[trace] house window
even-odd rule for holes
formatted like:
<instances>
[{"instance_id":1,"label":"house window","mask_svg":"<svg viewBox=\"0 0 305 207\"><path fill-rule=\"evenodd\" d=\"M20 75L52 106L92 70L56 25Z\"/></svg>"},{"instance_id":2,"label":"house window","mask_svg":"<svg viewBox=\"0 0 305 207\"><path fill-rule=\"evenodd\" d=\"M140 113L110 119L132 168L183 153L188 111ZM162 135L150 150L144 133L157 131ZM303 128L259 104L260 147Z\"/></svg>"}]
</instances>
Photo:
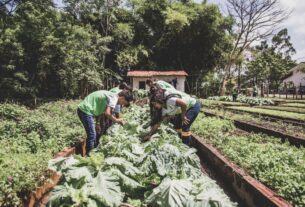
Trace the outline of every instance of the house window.
<instances>
[{"instance_id":1,"label":"house window","mask_svg":"<svg viewBox=\"0 0 305 207\"><path fill-rule=\"evenodd\" d=\"M145 83L146 85L145 81L139 81L139 89L144 89L145 91Z\"/></svg>"}]
</instances>

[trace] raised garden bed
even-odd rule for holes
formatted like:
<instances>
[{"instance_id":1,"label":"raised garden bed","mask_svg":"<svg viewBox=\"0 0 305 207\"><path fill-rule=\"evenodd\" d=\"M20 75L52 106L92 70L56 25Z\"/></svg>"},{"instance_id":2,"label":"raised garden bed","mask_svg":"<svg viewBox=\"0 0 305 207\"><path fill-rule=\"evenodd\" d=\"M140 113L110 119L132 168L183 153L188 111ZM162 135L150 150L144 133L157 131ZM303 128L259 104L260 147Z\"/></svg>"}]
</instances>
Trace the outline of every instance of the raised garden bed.
<instances>
[{"instance_id":1,"label":"raised garden bed","mask_svg":"<svg viewBox=\"0 0 305 207\"><path fill-rule=\"evenodd\" d=\"M285 104L281 104L280 106L289 107L300 108L304 108L305 110L305 103L283 103Z\"/></svg>"},{"instance_id":2,"label":"raised garden bed","mask_svg":"<svg viewBox=\"0 0 305 207\"><path fill-rule=\"evenodd\" d=\"M202 99L200 100L202 105L208 107L215 107L232 106L248 106L250 105L238 102L221 101L212 100Z\"/></svg>"},{"instance_id":3,"label":"raised garden bed","mask_svg":"<svg viewBox=\"0 0 305 207\"><path fill-rule=\"evenodd\" d=\"M218 174L235 192L239 198L246 206L253 207L292 207L292 205L263 184L252 177L242 169L223 156L218 150L203 140L205 139L193 134L193 145L198 151L202 159L209 163Z\"/></svg>"},{"instance_id":4,"label":"raised garden bed","mask_svg":"<svg viewBox=\"0 0 305 207\"><path fill-rule=\"evenodd\" d=\"M305 114L301 114L292 112L285 112L267 109L262 109L251 107L237 107L233 106L231 107L226 107L226 109L237 111L245 112L249 113L258 114L263 116L267 116L271 118L284 120L293 123L293 122L301 124L305 124Z\"/></svg>"},{"instance_id":5,"label":"raised garden bed","mask_svg":"<svg viewBox=\"0 0 305 207\"><path fill-rule=\"evenodd\" d=\"M75 143L79 143L84 131L78 118L76 112L78 101L68 101L62 100L60 101L45 103L34 109L30 109L22 105L11 103L6 103L0 104L0 143L3 146L0 150L0 206L21 206L29 200L29 194L39 186L43 185L51 173L46 171L49 159L50 159L65 147L75 146Z\"/></svg>"},{"instance_id":6,"label":"raised garden bed","mask_svg":"<svg viewBox=\"0 0 305 207\"><path fill-rule=\"evenodd\" d=\"M283 143L279 140L263 134L248 133L244 131L235 128L233 122L229 120L222 119L215 117L207 117L202 114L200 114L192 126L192 131L221 152L225 157L243 169L254 178L263 183L279 195L292 204L297 207L303 206L305 202L305 185L304 181L305 169L305 155L303 149L305 148L298 148L287 143Z\"/></svg>"},{"instance_id":7,"label":"raised garden bed","mask_svg":"<svg viewBox=\"0 0 305 207\"><path fill-rule=\"evenodd\" d=\"M106 135L102 137L103 144L98 146L94 151L90 152L90 156L85 158L75 156L62 160L52 160L50 168L62 173L60 182L51 193L49 199L48 204L56 206L62 205L71 206L75 204L75 196L79 195L87 200L82 200L84 205L89 203L99 206L119 206L123 204L129 206L185 206L186 204L192 206L203 206L208 204L218 206L236 206L216 183L216 182L201 172L200 160L196 154L196 150L186 147L178 137L176 132L165 125L161 125L160 129L149 142L141 143L141 135L147 133L147 124L149 124L149 116L147 105L142 107L134 106L127 109L124 118L127 122L124 126L114 125L109 128Z\"/></svg>"},{"instance_id":8,"label":"raised garden bed","mask_svg":"<svg viewBox=\"0 0 305 207\"><path fill-rule=\"evenodd\" d=\"M248 132L263 133L268 135L274 137L280 138L282 142L284 142L289 141L290 143L291 144L298 147L302 146L305 147L305 139L304 139L275 130L261 126L251 123L244 121L243 121L230 118L229 119L233 121L235 126L238 128ZM217 114L205 111L204 110L204 114L208 116L213 116L218 117L223 119L227 119L229 118Z\"/></svg>"},{"instance_id":9,"label":"raised garden bed","mask_svg":"<svg viewBox=\"0 0 305 207\"><path fill-rule=\"evenodd\" d=\"M255 114L247 113L241 113L243 112L235 113L234 111L221 109L204 109L204 112L208 112L214 114L218 116L223 116L229 119L238 120L253 124L259 126L283 133L283 134L287 134L300 139L305 139L305 127L301 125L297 125L285 122L285 120L278 120L276 121L265 116L259 116Z\"/></svg>"},{"instance_id":10,"label":"raised garden bed","mask_svg":"<svg viewBox=\"0 0 305 207\"><path fill-rule=\"evenodd\" d=\"M303 104L305 103L305 99L288 99L274 98L270 98L272 101L280 103L303 103Z\"/></svg>"},{"instance_id":11,"label":"raised garden bed","mask_svg":"<svg viewBox=\"0 0 305 207\"><path fill-rule=\"evenodd\" d=\"M30 192L29 198L25 204L24 205L24 206L29 207L41 206L45 204L45 198L48 197L49 192L57 185L60 180L61 175L54 171L50 170L48 170L50 175L49 179L46 181L39 187L34 191ZM62 157L66 157L70 156L74 154L78 154L82 156L85 156L86 152L86 144L85 139L82 139L82 141L78 143L75 147L66 148L54 156L54 160L56 158Z\"/></svg>"},{"instance_id":12,"label":"raised garden bed","mask_svg":"<svg viewBox=\"0 0 305 207\"><path fill-rule=\"evenodd\" d=\"M255 108L257 108L268 109L280 111L292 112L297 113L305 114L305 108L288 107L283 106L259 106Z\"/></svg>"}]
</instances>

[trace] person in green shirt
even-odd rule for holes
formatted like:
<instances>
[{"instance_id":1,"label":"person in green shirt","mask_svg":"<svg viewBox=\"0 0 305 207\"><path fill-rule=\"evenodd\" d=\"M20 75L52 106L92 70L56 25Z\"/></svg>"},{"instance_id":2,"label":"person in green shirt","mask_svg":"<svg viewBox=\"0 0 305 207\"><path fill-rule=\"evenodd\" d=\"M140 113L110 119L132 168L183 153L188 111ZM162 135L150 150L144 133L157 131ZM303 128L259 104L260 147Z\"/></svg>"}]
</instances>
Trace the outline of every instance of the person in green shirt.
<instances>
[{"instance_id":1,"label":"person in green shirt","mask_svg":"<svg viewBox=\"0 0 305 207\"><path fill-rule=\"evenodd\" d=\"M162 117L157 124L151 127L151 131L144 137L144 142L150 139L152 135L156 132L160 125L161 121L166 119L173 118L172 123L174 124L174 128L179 132L181 131L181 138L183 143L190 146L191 140L191 136L190 127L191 125L198 115L201 109L201 106L199 101L185 93L173 89L169 90L159 91L151 97L151 103L155 109L162 109Z\"/></svg>"},{"instance_id":2,"label":"person in green shirt","mask_svg":"<svg viewBox=\"0 0 305 207\"><path fill-rule=\"evenodd\" d=\"M154 82L152 79L147 79L146 82L147 86L148 85L150 93L150 99L157 93L161 91L169 89L174 90L176 89L169 83L165 81L161 80L156 80L155 78ZM151 102L151 100L149 106L150 106L151 124L151 125L155 125L161 117L162 111L161 113L161 109L157 109L152 106Z\"/></svg>"},{"instance_id":3,"label":"person in green shirt","mask_svg":"<svg viewBox=\"0 0 305 207\"><path fill-rule=\"evenodd\" d=\"M103 90L99 90L92 93L87 96L78 106L77 112L80 119L86 131L87 136L86 143L87 154L98 144L97 138L97 134L100 134L101 129L100 126L100 118L104 113L107 118L114 122L122 125L124 124L123 119L117 118L112 115L112 111L118 103L123 106L129 106L130 102L133 100L131 91L124 90L117 94L112 92Z\"/></svg>"},{"instance_id":4,"label":"person in green shirt","mask_svg":"<svg viewBox=\"0 0 305 207\"><path fill-rule=\"evenodd\" d=\"M107 130L107 129L114 123L104 115L100 117L102 118L101 119L100 124L101 131L100 135L96 136L98 137L103 134L105 134ZM118 86L111 89L108 91L115 93L115 94L119 94L120 92L124 90L128 90L128 91L132 92L131 87L126 84L128 83L124 82L123 82L118 85ZM115 108L113 110L113 114L116 118L120 118L122 116L121 114L122 106L120 104L116 104Z\"/></svg>"}]
</instances>

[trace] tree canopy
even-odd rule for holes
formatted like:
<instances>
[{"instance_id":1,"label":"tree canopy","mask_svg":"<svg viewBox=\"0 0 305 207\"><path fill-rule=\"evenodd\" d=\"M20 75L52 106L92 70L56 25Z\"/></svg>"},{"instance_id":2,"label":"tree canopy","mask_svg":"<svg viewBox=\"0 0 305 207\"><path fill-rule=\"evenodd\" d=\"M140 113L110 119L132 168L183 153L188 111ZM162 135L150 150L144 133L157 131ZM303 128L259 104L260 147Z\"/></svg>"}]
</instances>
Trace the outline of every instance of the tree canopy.
<instances>
[{"instance_id":1,"label":"tree canopy","mask_svg":"<svg viewBox=\"0 0 305 207\"><path fill-rule=\"evenodd\" d=\"M225 53L231 50L233 40L228 31L232 29L233 19L223 16L217 6L204 2L200 4L189 1L155 0L130 0L126 2L118 0L64 0L64 8L56 8L52 0L26 0L12 1L8 0L0 4L0 99L20 99L38 97L76 97L91 90L106 87L105 79L112 77L125 76L128 70L137 69L150 69L167 70L184 69L190 74L201 78L223 61Z\"/></svg>"}]
</instances>

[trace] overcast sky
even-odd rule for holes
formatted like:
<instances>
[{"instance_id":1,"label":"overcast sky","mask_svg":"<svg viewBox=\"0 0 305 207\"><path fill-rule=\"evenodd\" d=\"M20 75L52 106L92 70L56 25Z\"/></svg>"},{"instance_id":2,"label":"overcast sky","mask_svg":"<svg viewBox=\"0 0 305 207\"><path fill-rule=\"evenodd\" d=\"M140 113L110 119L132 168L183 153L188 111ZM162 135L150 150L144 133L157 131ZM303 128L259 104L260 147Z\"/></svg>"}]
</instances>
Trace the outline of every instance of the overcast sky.
<instances>
[{"instance_id":1,"label":"overcast sky","mask_svg":"<svg viewBox=\"0 0 305 207\"><path fill-rule=\"evenodd\" d=\"M283 8L287 8L287 10L291 10L292 8L292 13L290 17L282 24L283 28L288 28L288 32L291 37L291 40L297 52L293 57L293 58L299 62L305 61L305 1L303 0L280 0L281 4L282 4ZM225 12L225 6L226 0L208 0L209 2L219 4L223 12L224 10ZM197 2L202 2L202 0L194 0Z\"/></svg>"}]
</instances>

